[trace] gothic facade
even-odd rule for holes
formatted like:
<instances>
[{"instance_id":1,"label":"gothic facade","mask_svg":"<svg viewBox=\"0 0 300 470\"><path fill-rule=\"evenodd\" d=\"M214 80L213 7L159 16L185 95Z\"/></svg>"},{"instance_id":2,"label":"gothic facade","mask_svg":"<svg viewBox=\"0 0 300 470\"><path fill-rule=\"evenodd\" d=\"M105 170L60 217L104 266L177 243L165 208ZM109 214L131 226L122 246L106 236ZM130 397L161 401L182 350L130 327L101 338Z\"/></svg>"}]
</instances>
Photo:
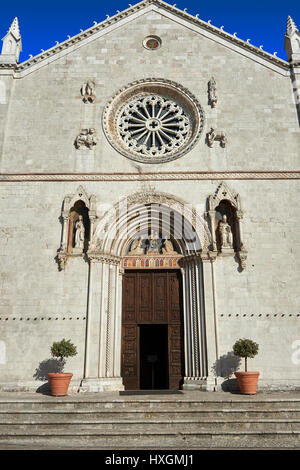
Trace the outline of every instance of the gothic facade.
<instances>
[{"instance_id":1,"label":"gothic facade","mask_svg":"<svg viewBox=\"0 0 300 470\"><path fill-rule=\"evenodd\" d=\"M37 390L47 382L47 372L55 371L55 362L49 354L52 343L66 337L77 346L78 354L68 360L66 370L73 372L72 389L100 392L109 390L171 388L216 390L234 387L233 372L242 366L231 350L238 338L249 338L259 344L259 353L248 366L260 372L260 388L282 389L299 387L300 348L299 269L300 252L298 211L300 143L300 32L289 16L284 44L288 60L283 60L227 32L160 0L145 0L23 62L18 62L22 44L17 17L4 38L0 61L0 176L1 212L0 390Z\"/></svg>"}]
</instances>

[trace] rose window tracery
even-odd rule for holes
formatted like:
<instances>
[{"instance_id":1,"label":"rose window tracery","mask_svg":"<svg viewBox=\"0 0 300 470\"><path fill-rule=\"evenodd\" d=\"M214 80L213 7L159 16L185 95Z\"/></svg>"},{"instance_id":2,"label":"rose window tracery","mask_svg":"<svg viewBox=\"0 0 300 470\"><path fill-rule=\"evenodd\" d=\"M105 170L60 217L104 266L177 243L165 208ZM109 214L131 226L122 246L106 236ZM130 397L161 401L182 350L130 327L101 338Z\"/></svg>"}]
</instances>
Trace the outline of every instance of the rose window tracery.
<instances>
[{"instance_id":1,"label":"rose window tracery","mask_svg":"<svg viewBox=\"0 0 300 470\"><path fill-rule=\"evenodd\" d=\"M178 83L159 78L148 78L139 80L128 85L117 92L106 105L103 114L103 127L105 135L112 146L121 154L132 160L142 163L165 163L177 159L191 150L201 136L204 125L204 112L196 97Z\"/></svg>"},{"instance_id":2,"label":"rose window tracery","mask_svg":"<svg viewBox=\"0 0 300 470\"><path fill-rule=\"evenodd\" d=\"M153 94L148 96L139 97L126 105L120 115L118 123L118 132L120 137L129 148L143 155L153 156L166 154L178 149L185 143L190 134L190 126L189 119L184 112L181 106L172 100Z\"/></svg>"}]
</instances>

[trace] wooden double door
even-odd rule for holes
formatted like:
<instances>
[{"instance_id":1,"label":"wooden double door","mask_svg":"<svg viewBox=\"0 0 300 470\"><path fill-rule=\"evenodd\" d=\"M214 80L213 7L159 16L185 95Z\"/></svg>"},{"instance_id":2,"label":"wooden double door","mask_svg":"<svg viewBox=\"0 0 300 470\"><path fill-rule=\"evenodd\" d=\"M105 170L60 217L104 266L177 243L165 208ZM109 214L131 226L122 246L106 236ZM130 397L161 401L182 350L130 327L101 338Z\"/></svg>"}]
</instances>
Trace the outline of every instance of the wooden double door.
<instances>
[{"instance_id":1,"label":"wooden double door","mask_svg":"<svg viewBox=\"0 0 300 470\"><path fill-rule=\"evenodd\" d=\"M183 337L182 292L181 270L156 270L150 271L126 271L123 277L122 322L122 339L121 372L126 390L153 389L179 389L183 380L184 370Z\"/></svg>"}]
</instances>

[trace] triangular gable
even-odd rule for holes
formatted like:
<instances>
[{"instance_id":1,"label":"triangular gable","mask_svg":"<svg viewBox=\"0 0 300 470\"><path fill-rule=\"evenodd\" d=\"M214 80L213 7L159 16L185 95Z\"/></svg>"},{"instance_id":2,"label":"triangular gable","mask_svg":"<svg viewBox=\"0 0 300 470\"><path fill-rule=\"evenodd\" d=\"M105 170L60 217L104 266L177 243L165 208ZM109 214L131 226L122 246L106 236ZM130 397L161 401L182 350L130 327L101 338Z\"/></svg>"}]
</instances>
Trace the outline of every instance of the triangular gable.
<instances>
[{"instance_id":1,"label":"triangular gable","mask_svg":"<svg viewBox=\"0 0 300 470\"><path fill-rule=\"evenodd\" d=\"M209 38L214 40L239 53L246 55L264 65L287 70L289 69L289 63L277 57L275 52L273 56L267 52L262 50L262 46L259 48L250 44L250 40L245 41L238 38L235 32L233 35L223 30L223 27L218 28L210 24L210 21L206 22L198 18L198 15L194 16L184 11L161 0L144 0L136 5L132 5L127 9L111 17L107 14L107 19L100 23L96 23L90 28L72 37L61 43L57 43L54 47L42 52L36 56L32 57L26 61L21 63L16 66L16 71L23 75L25 71L32 72L39 64L44 65L86 44L92 39L99 36L136 18L149 11L156 11Z\"/></svg>"}]
</instances>

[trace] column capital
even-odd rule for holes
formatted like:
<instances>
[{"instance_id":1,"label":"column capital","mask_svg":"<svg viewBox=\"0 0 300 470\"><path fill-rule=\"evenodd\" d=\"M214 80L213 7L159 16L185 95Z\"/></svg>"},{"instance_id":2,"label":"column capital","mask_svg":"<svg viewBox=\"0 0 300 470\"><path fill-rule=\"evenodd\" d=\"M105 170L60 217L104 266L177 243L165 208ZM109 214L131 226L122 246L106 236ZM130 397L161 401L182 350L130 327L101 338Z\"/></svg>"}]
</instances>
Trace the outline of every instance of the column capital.
<instances>
[{"instance_id":1,"label":"column capital","mask_svg":"<svg viewBox=\"0 0 300 470\"><path fill-rule=\"evenodd\" d=\"M89 261L92 262L97 262L111 265L115 265L119 266L122 259L118 256L106 253L100 252L87 252L87 256Z\"/></svg>"}]
</instances>

